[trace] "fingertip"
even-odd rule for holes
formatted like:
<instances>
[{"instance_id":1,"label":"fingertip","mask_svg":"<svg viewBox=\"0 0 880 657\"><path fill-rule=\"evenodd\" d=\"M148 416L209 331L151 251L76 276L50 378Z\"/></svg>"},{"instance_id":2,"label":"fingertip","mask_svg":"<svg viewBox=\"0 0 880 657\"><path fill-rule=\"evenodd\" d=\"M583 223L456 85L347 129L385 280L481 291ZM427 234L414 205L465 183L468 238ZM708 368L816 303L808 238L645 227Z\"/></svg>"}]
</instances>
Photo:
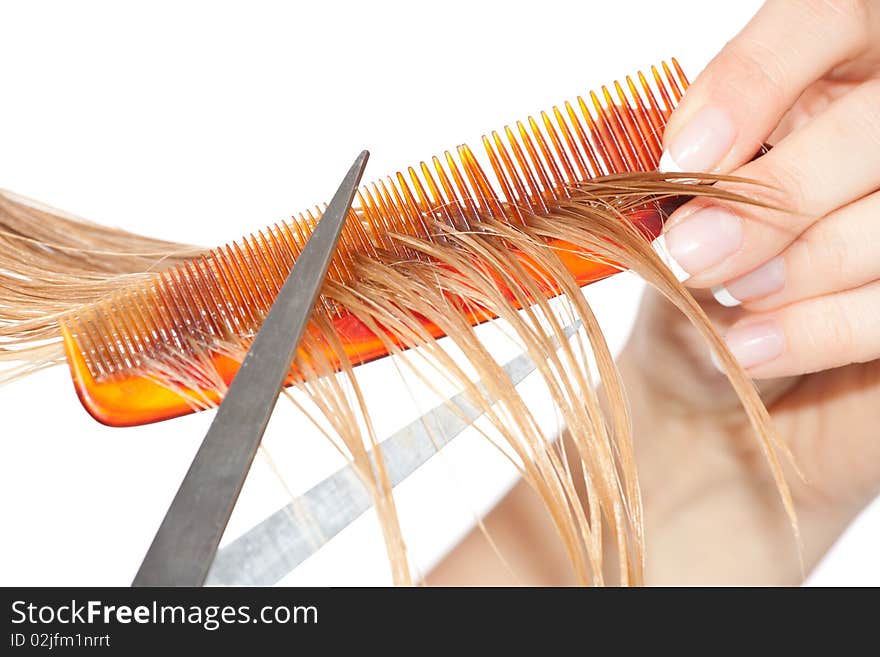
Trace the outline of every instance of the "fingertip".
<instances>
[{"instance_id":1,"label":"fingertip","mask_svg":"<svg viewBox=\"0 0 880 657\"><path fill-rule=\"evenodd\" d=\"M658 167L658 171L662 173L678 173L684 171L677 163L669 150L665 149L659 161Z\"/></svg>"},{"instance_id":2,"label":"fingertip","mask_svg":"<svg viewBox=\"0 0 880 657\"><path fill-rule=\"evenodd\" d=\"M712 295L719 304L725 307L738 307L742 302L734 296L724 285L719 285L711 288Z\"/></svg>"},{"instance_id":3,"label":"fingertip","mask_svg":"<svg viewBox=\"0 0 880 657\"><path fill-rule=\"evenodd\" d=\"M690 275L678 262L672 255L669 250L666 241L666 234L662 234L652 241L652 245L655 251L663 262L679 282L683 283L689 279Z\"/></svg>"}]
</instances>

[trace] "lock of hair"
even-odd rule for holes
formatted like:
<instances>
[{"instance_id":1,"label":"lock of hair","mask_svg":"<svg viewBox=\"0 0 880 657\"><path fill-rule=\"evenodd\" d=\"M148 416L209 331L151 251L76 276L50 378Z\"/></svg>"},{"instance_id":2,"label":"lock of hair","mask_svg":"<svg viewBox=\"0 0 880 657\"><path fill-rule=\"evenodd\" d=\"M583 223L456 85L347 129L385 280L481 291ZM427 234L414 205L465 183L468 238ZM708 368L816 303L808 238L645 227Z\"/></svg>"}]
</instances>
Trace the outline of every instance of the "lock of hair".
<instances>
[{"instance_id":1,"label":"lock of hair","mask_svg":"<svg viewBox=\"0 0 880 657\"><path fill-rule=\"evenodd\" d=\"M689 84L676 59L651 67L649 77L642 72L483 136L484 164L466 144L360 188L328 273L328 281L355 285L360 258L427 258L394 236L403 235L428 241L443 241L446 231L477 231L489 221L524 226L532 216L546 215L579 185L600 177L655 170L662 150L662 134L666 121ZM138 425L178 416L220 402L217 390L232 381L242 355L221 347L232 342L246 345L256 332L324 209L320 205L237 241L214 249L66 315L60 320L64 347L77 394L88 411L97 421L114 426ZM327 294L321 296L315 311L336 330L348 361L356 365L387 355L388 345ZM581 255L582 250L558 240L548 242L582 286L617 272L621 268ZM628 210L627 217L650 238L657 235L673 200ZM162 363L206 362L220 380L205 380L204 368L192 367L192 374L172 388L158 381ZM474 324L487 318L476 309L469 315ZM436 326L425 326L431 336L443 335Z\"/></svg>"}]
</instances>

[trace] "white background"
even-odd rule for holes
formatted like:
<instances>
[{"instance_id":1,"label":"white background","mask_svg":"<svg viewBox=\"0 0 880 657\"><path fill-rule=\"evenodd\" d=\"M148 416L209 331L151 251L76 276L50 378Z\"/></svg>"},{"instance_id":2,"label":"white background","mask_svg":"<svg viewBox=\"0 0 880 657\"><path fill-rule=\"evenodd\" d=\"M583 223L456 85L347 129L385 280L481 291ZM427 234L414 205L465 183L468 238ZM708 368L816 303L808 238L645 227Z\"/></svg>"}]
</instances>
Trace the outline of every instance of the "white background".
<instances>
[{"instance_id":1,"label":"white background","mask_svg":"<svg viewBox=\"0 0 880 657\"><path fill-rule=\"evenodd\" d=\"M482 133L674 55L692 78L756 10L758 2L433 2L172 3L58 2L7 2L0 5L0 185L102 223L166 238L212 246L254 230L328 198L351 159L364 146L372 150L367 179L390 173L464 141L474 146ZM138 429L111 429L96 424L80 407L63 367L0 388L0 584L128 584L212 416L209 412ZM466 435L397 490L404 530L416 564L427 569L511 483L511 475L500 456L476 437ZM367 514L283 582L295 584L382 584L391 581L375 517ZM291 491L301 492L341 465L338 458L290 406L281 404L265 440ZM880 542L880 512L874 512L813 578L818 583L880 583L880 571L873 557ZM362 369L382 436L414 418L434 402L402 386L388 361ZM591 288L589 294L615 349L625 341L642 286L632 278L621 276ZM290 498L262 458L256 463L226 538L244 531Z\"/></svg>"}]
</instances>

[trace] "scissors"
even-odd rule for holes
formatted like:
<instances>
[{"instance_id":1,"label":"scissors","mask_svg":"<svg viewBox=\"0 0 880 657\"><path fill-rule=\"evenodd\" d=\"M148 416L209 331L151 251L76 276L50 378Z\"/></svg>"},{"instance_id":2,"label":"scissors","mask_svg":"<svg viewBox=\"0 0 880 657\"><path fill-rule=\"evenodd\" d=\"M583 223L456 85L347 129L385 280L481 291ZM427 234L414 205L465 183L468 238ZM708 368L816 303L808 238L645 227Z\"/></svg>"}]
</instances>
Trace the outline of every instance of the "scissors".
<instances>
[{"instance_id":1,"label":"scissors","mask_svg":"<svg viewBox=\"0 0 880 657\"><path fill-rule=\"evenodd\" d=\"M214 559L219 543L244 483L312 312L369 156L368 151L362 151L349 170L295 263L244 359L133 581L133 586L203 586Z\"/></svg>"}]
</instances>

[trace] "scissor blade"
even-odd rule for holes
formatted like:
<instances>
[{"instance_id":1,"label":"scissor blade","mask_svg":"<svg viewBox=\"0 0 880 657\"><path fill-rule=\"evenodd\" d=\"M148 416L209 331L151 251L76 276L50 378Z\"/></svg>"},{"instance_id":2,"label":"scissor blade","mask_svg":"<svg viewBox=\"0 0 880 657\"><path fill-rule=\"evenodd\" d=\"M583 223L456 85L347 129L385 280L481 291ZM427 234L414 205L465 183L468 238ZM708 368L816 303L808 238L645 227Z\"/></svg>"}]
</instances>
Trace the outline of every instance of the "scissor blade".
<instances>
[{"instance_id":1,"label":"scissor blade","mask_svg":"<svg viewBox=\"0 0 880 657\"><path fill-rule=\"evenodd\" d=\"M295 352L312 312L369 155L364 150L354 162L301 253L265 319L226 395L173 501L133 582L134 586L203 586L217 548L290 368Z\"/></svg>"},{"instance_id":2,"label":"scissor blade","mask_svg":"<svg viewBox=\"0 0 880 657\"><path fill-rule=\"evenodd\" d=\"M369 492L354 467L349 463L219 550L207 579L208 585L267 586L274 585L370 508L372 502ZM483 410L473 404L467 391L463 390L384 440L379 445L391 485L395 487L483 415ZM503 368L513 384L517 385L536 369L536 365L525 352L504 364ZM564 337L569 338L581 328L580 319L564 328ZM494 398L480 381L477 388L487 400ZM369 454L371 461L376 457L371 449ZM560 346L554 338L554 347Z\"/></svg>"}]
</instances>

